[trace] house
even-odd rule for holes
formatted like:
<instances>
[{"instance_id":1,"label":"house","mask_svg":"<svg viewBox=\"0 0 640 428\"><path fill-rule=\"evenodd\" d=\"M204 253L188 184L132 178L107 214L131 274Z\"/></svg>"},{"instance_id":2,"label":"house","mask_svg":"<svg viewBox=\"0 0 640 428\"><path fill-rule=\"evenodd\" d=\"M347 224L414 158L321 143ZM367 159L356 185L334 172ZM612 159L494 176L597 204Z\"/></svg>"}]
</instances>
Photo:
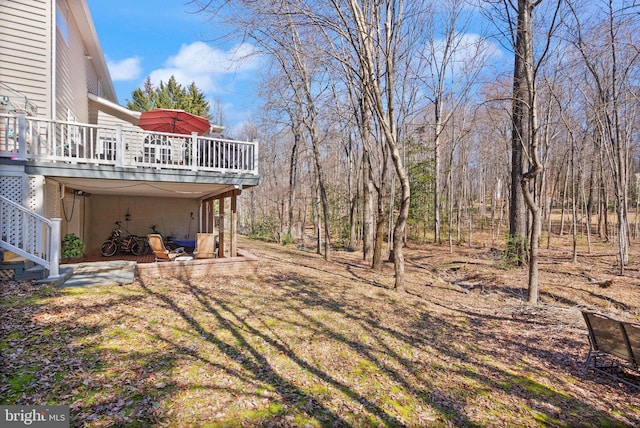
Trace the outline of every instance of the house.
<instances>
[{"instance_id":1,"label":"house","mask_svg":"<svg viewBox=\"0 0 640 428\"><path fill-rule=\"evenodd\" d=\"M119 105L86 0L26 0L17 2L0 2L0 202L0 249L30 260L44 267L50 277L59 275L61 238L72 232L84 241L87 251L98 249L111 232L116 221L122 221L130 233L145 236L155 228L165 235L192 240L196 232L225 231L225 213L227 219L228 240L221 239L220 255L235 256L237 251L235 241L237 198L244 189L258 185L258 145L254 142L245 142L213 137L148 132L136 126L140 113L130 111Z\"/></svg>"}]
</instances>

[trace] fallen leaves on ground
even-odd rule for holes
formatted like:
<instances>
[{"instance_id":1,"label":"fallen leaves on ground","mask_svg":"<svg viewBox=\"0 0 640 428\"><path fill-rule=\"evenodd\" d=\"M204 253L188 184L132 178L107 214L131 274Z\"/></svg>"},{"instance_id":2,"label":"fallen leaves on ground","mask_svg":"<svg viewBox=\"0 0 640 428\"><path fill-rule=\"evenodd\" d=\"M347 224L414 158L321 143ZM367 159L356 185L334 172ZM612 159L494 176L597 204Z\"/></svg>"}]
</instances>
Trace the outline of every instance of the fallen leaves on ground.
<instances>
[{"instance_id":1,"label":"fallen leaves on ground","mask_svg":"<svg viewBox=\"0 0 640 428\"><path fill-rule=\"evenodd\" d=\"M640 424L640 398L635 390L583 369L589 345L579 309L585 307L632 319L639 318L638 281L632 274L612 280L609 287L599 287L598 282L611 280L615 257L586 256L580 264L569 263L565 254L549 252L541 267L541 304L526 305L526 268L505 268L493 249L459 247L450 255L446 246L414 245L407 248L407 290L401 293L393 290L393 267L388 263L380 273L369 270L358 252L335 252L330 263L314 253L295 248L244 240L243 247L260 258L258 273L247 277L225 276L192 281L186 278L139 279L126 286L55 289L24 282L1 283L0 348L3 358L0 389L3 404L70 404L73 426L545 426L630 426Z\"/></svg>"}]
</instances>

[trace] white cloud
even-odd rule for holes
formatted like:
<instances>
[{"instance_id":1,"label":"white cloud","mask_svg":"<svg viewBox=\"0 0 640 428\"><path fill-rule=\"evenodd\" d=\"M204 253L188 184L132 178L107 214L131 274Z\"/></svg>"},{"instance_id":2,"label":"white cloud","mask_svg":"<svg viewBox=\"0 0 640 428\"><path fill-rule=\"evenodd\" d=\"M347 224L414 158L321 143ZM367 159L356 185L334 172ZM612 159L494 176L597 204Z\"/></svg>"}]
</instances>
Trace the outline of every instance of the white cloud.
<instances>
[{"instance_id":1,"label":"white cloud","mask_svg":"<svg viewBox=\"0 0 640 428\"><path fill-rule=\"evenodd\" d=\"M107 64L111 77L113 81L126 81L138 79L142 72L141 59L137 57L133 57L118 61L107 60Z\"/></svg>"},{"instance_id":2,"label":"white cloud","mask_svg":"<svg viewBox=\"0 0 640 428\"><path fill-rule=\"evenodd\" d=\"M151 72L150 77L153 84L157 85L162 81L166 83L173 74L180 85L187 85L194 81L196 86L206 94L216 94L230 91L234 83L233 80L258 69L261 63L260 57L256 54L257 50L252 45L245 43L237 45L226 51L214 48L203 42L198 41L187 45L183 44L177 54L168 58L164 67Z\"/></svg>"},{"instance_id":3,"label":"white cloud","mask_svg":"<svg viewBox=\"0 0 640 428\"><path fill-rule=\"evenodd\" d=\"M195 42L189 45L182 45L178 54L169 58L166 63L167 66L190 71L192 73L225 73L233 70L240 71L255 69L257 66L256 56L253 55L256 51L254 47L248 43L244 43L233 47L229 51L224 51L213 48L203 42Z\"/></svg>"},{"instance_id":4,"label":"white cloud","mask_svg":"<svg viewBox=\"0 0 640 428\"><path fill-rule=\"evenodd\" d=\"M469 71L479 65L497 61L504 55L496 44L477 34L471 33L457 35L452 42L442 39L438 40L432 45L426 45L427 52L426 53L427 61L431 62L439 67L445 61L444 56L447 49L447 43L453 43L455 46L448 46L447 70L445 75L458 75Z\"/></svg>"}]
</instances>

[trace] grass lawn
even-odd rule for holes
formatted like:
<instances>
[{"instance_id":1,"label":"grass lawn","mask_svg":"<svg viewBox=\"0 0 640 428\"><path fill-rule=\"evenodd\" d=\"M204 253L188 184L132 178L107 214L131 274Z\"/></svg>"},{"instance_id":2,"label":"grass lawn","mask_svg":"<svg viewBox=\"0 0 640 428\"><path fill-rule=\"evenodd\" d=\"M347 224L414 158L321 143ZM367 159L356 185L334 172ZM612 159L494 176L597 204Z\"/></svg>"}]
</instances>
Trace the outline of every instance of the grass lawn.
<instances>
[{"instance_id":1,"label":"grass lawn","mask_svg":"<svg viewBox=\"0 0 640 428\"><path fill-rule=\"evenodd\" d=\"M4 363L0 369L0 397L2 404L70 404L72 426L485 426L631 426L640 424L640 393L583 369L588 346L578 307L595 292L585 285L571 297L555 295L533 309L523 303L524 284L515 278L527 273L501 270L486 255L455 255L456 262L464 259L467 267L434 270L433 249L407 249L407 293L393 292L390 264L380 274L366 269L358 253L336 253L334 261L327 262L315 254L273 244L245 241L242 246L260 258L259 272L253 277L220 277L194 281L173 278L141 279L124 286L53 289L28 283L2 282L0 312L0 351ZM488 265L487 270L469 271L471 264ZM494 272L513 278L513 284L503 282Z\"/></svg>"}]
</instances>

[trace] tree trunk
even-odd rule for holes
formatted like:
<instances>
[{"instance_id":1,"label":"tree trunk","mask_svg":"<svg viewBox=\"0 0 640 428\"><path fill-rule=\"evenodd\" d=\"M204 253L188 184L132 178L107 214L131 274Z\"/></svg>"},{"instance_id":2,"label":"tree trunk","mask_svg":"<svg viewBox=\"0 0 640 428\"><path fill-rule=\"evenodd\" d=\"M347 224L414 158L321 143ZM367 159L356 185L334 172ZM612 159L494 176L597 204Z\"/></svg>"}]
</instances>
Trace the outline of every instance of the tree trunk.
<instances>
[{"instance_id":1,"label":"tree trunk","mask_svg":"<svg viewBox=\"0 0 640 428\"><path fill-rule=\"evenodd\" d=\"M435 112L435 128L434 151L434 160L433 197L434 223L434 242L441 245L440 203L440 171L441 167L440 150L440 145L442 129L442 118L441 116L442 102L440 97L436 96L434 112Z\"/></svg>"},{"instance_id":2,"label":"tree trunk","mask_svg":"<svg viewBox=\"0 0 640 428\"><path fill-rule=\"evenodd\" d=\"M289 173L289 195L288 218L288 227L287 232L290 236L292 234L293 216L294 211L295 191L295 186L297 179L298 148L300 140L300 133L294 128L294 143L292 149L290 158Z\"/></svg>"},{"instance_id":3,"label":"tree trunk","mask_svg":"<svg viewBox=\"0 0 640 428\"><path fill-rule=\"evenodd\" d=\"M572 210L572 227L573 249L573 255L572 259L573 263L577 263L577 237L578 233L577 226L578 228L577 221L576 185L575 182L575 157L574 142L572 137L571 140L571 188Z\"/></svg>"},{"instance_id":4,"label":"tree trunk","mask_svg":"<svg viewBox=\"0 0 640 428\"><path fill-rule=\"evenodd\" d=\"M365 260L371 261L373 265L377 253L378 263L377 269L380 269L380 262L382 246L377 244L377 226L375 231L374 226L376 219L374 211L374 193L376 189L374 177L374 173L371 156L372 146L372 115L369 103L367 97L361 97L359 103L359 115L361 122L359 126L361 135L363 150L363 158L362 165L364 201L363 214L363 256ZM384 176L382 176L380 186L383 187ZM379 187L378 194L382 191Z\"/></svg>"},{"instance_id":5,"label":"tree trunk","mask_svg":"<svg viewBox=\"0 0 640 428\"><path fill-rule=\"evenodd\" d=\"M538 288L539 280L539 242L541 230L541 220L540 209L534 204L529 206L532 216L532 228L529 261L529 272L528 295L528 303L537 305L539 292ZM527 185L527 181L523 181L523 186Z\"/></svg>"},{"instance_id":6,"label":"tree trunk","mask_svg":"<svg viewBox=\"0 0 640 428\"><path fill-rule=\"evenodd\" d=\"M565 215L566 209L568 186L569 176L565 171L564 178L561 207L561 214L560 225L559 236L563 237L564 233Z\"/></svg>"},{"instance_id":7,"label":"tree trunk","mask_svg":"<svg viewBox=\"0 0 640 428\"><path fill-rule=\"evenodd\" d=\"M369 261L373 260L374 246L374 206L373 208L375 187L373 182L369 151L365 148L363 151L362 173L363 179L363 190L364 194L363 201L364 206L363 211L363 256L364 260Z\"/></svg>"},{"instance_id":8,"label":"tree trunk","mask_svg":"<svg viewBox=\"0 0 640 428\"><path fill-rule=\"evenodd\" d=\"M527 237L527 208L523 193L522 182L525 166L524 147L527 142L526 137L528 133L526 114L527 83L525 73L525 39L521 36L520 23L527 1L518 0L518 29L514 67L512 114L512 124L511 147L512 152L511 163L511 180L509 214L509 239L507 252L510 258L520 264L524 262L526 252L525 248Z\"/></svg>"},{"instance_id":9,"label":"tree trunk","mask_svg":"<svg viewBox=\"0 0 640 428\"><path fill-rule=\"evenodd\" d=\"M381 147L382 153L382 160L380 178L380 186L377 193L377 217L375 229L375 234L374 249L372 265L372 270L382 270L383 256L382 250L384 245L385 227L387 218L386 211L386 203L385 203L388 184L388 148L385 146ZM393 207L393 202L392 200L389 207Z\"/></svg>"}]
</instances>

